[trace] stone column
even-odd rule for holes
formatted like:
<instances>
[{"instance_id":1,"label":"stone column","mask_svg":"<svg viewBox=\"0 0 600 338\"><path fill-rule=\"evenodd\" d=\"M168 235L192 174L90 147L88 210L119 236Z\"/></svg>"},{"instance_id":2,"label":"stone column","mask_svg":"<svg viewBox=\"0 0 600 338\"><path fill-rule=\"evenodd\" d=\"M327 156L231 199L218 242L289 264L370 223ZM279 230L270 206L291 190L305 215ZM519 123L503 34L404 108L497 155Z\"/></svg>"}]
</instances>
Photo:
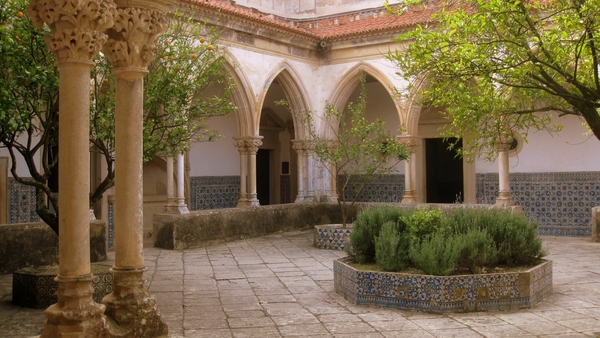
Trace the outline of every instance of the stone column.
<instances>
[{"instance_id":1,"label":"stone column","mask_svg":"<svg viewBox=\"0 0 600 338\"><path fill-rule=\"evenodd\" d=\"M323 163L326 168L326 178L327 182L326 183L327 189L324 197L321 201L328 202L337 202L339 197L337 193L337 187L336 174L335 176L336 169L334 164ZM329 147L334 149L339 146L339 141L329 141L328 144Z\"/></svg>"},{"instance_id":2,"label":"stone column","mask_svg":"<svg viewBox=\"0 0 600 338\"><path fill-rule=\"evenodd\" d=\"M297 163L298 169L298 193L294 203L300 203L304 202L306 192L305 191L305 177L304 144L304 140L293 140L292 148L296 151L298 159Z\"/></svg>"},{"instance_id":3,"label":"stone column","mask_svg":"<svg viewBox=\"0 0 600 338\"><path fill-rule=\"evenodd\" d=\"M497 147L499 171L499 194L496 200L496 205L501 206L513 206L514 204L510 189L509 155L509 152L512 141L512 137L509 132L503 132L499 139Z\"/></svg>"},{"instance_id":4,"label":"stone column","mask_svg":"<svg viewBox=\"0 0 600 338\"><path fill-rule=\"evenodd\" d=\"M59 69L60 114L59 131L59 189L60 193L59 206L59 261L57 303L50 306L43 312L47 319L41 333L41 337L92 337L103 336L107 329L103 305L95 303L92 298L93 289L91 285L92 277L90 266L89 199L90 181L89 124L90 81L90 70L93 65L93 60L108 38L103 32L113 25L113 17L116 11L114 3L108 1L86 0L74 2L66 0L45 1L41 0L33 0L28 7L28 12L35 27L42 28L45 22L53 33L45 39L51 52L56 56Z\"/></svg>"},{"instance_id":5,"label":"stone column","mask_svg":"<svg viewBox=\"0 0 600 338\"><path fill-rule=\"evenodd\" d=\"M103 49L112 65L116 79L115 140L115 264L111 270L114 275L113 285L114 291L102 300L107 307L106 314L111 320L110 334L131 337L153 337L167 335L168 329L158 311L155 299L144 288L143 272L145 271L143 249L143 222L142 213L143 197L142 193L143 165L143 78L147 71L148 64L154 59L156 48L154 41L167 29L168 23L166 16L169 3L160 1L124 0L117 0L117 14L113 28L108 30L109 40Z\"/></svg>"},{"instance_id":6,"label":"stone column","mask_svg":"<svg viewBox=\"0 0 600 338\"><path fill-rule=\"evenodd\" d=\"M177 212L181 214L185 214L190 213L185 202L184 185L185 172L185 168L184 155L180 153L177 156Z\"/></svg>"},{"instance_id":7,"label":"stone column","mask_svg":"<svg viewBox=\"0 0 600 338\"><path fill-rule=\"evenodd\" d=\"M305 144L305 151L306 159L307 189L304 201L307 202L316 202L315 185L315 176L314 150L314 146L306 141Z\"/></svg>"},{"instance_id":8,"label":"stone column","mask_svg":"<svg viewBox=\"0 0 600 338\"><path fill-rule=\"evenodd\" d=\"M170 156L166 158L166 165L167 187L167 204L164 211L171 213L175 204L174 180L173 179L174 175L173 158Z\"/></svg>"},{"instance_id":9,"label":"stone column","mask_svg":"<svg viewBox=\"0 0 600 338\"><path fill-rule=\"evenodd\" d=\"M256 156L258 149L262 144L262 136L257 137L246 140L246 147L248 152L249 158L249 203L251 207L256 207L260 206L259 200L257 198L256 175Z\"/></svg>"},{"instance_id":10,"label":"stone column","mask_svg":"<svg viewBox=\"0 0 600 338\"><path fill-rule=\"evenodd\" d=\"M245 140L242 138L234 137L235 142L235 146L237 147L240 154L240 199L238 200L237 207L242 208L251 207L250 203L248 199L247 190L247 180L248 172L247 174L248 162L247 149Z\"/></svg>"},{"instance_id":11,"label":"stone column","mask_svg":"<svg viewBox=\"0 0 600 338\"><path fill-rule=\"evenodd\" d=\"M418 139L410 135L397 136L400 142L406 145L408 153L410 153L409 158L405 163L405 185L404 194L401 203L407 204L411 204L418 203L417 177L416 162L416 150L420 143Z\"/></svg>"}]
</instances>

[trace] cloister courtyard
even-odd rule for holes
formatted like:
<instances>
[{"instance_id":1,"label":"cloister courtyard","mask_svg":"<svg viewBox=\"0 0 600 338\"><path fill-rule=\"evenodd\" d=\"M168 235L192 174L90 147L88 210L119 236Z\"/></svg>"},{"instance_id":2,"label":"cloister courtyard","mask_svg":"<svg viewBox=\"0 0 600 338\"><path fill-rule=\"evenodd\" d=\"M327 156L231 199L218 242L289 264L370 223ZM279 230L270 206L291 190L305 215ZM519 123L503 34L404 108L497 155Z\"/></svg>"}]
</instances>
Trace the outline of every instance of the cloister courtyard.
<instances>
[{"instance_id":1,"label":"cloister courtyard","mask_svg":"<svg viewBox=\"0 0 600 338\"><path fill-rule=\"evenodd\" d=\"M333 290L333 260L347 255L341 251L316 249L313 245L313 229L276 234L201 248L178 251L154 248L144 248L146 268L146 288L156 297L161 315L169 327L169 337L462 337L597 337L600 331L600 268L597 263L600 252L600 245L585 238L543 236L544 247L553 263L553 293L531 309L449 314L433 314L385 308L358 306L347 301ZM42 311L15 306L11 302L12 275L0 275L0 337L37 337L46 319ZM110 253L105 265L114 265L114 253Z\"/></svg>"}]
</instances>

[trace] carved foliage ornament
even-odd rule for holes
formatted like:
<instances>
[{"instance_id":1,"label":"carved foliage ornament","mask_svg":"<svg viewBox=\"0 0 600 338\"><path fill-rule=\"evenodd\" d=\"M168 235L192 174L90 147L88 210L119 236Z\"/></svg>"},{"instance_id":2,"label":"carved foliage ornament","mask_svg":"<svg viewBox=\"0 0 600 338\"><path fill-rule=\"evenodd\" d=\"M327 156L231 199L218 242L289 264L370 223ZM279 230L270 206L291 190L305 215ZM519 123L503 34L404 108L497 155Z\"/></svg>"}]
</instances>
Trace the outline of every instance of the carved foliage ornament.
<instances>
[{"instance_id":1,"label":"carved foliage ornament","mask_svg":"<svg viewBox=\"0 0 600 338\"><path fill-rule=\"evenodd\" d=\"M165 32L168 27L168 21L165 14L156 10L136 8L124 8L118 10L114 25L108 32L109 38L103 50L114 67L139 67L146 68L151 61L155 58L157 47L154 43L161 34Z\"/></svg>"},{"instance_id":2,"label":"carved foliage ornament","mask_svg":"<svg viewBox=\"0 0 600 338\"><path fill-rule=\"evenodd\" d=\"M249 140L251 141L246 141L246 146L248 150L251 154L256 154L258 150L258 148L262 145L262 141L258 140Z\"/></svg>"},{"instance_id":3,"label":"carved foliage ornament","mask_svg":"<svg viewBox=\"0 0 600 338\"><path fill-rule=\"evenodd\" d=\"M27 10L34 26L41 29L46 23L52 31L53 35L45 37L48 46L55 55L59 61L71 58L92 61L108 37L102 32L113 26L113 19L116 14L116 6L112 1L100 0L32 0Z\"/></svg>"}]
</instances>

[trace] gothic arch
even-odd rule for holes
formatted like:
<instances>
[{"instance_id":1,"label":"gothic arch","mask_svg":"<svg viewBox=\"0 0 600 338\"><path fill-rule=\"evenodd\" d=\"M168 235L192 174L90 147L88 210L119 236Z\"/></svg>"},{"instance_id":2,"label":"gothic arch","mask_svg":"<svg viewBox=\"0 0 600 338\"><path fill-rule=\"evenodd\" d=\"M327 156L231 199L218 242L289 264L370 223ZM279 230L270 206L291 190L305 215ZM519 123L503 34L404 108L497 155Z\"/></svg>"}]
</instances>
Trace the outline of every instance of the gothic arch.
<instances>
[{"instance_id":1,"label":"gothic arch","mask_svg":"<svg viewBox=\"0 0 600 338\"><path fill-rule=\"evenodd\" d=\"M264 89L260 94L258 107L262 107L267 93L267 90L274 81L277 78L282 88L290 107L295 132L294 138L299 139L308 138L308 133L303 124L297 119L296 114L298 112L309 112L309 106L306 100L306 91L300 80L300 78L294 70L285 60L281 65L272 72L265 83ZM260 120L260 110L256 113L258 115L255 121L256 125L255 127L258 132Z\"/></svg>"},{"instance_id":2,"label":"gothic arch","mask_svg":"<svg viewBox=\"0 0 600 338\"><path fill-rule=\"evenodd\" d=\"M329 102L335 109L343 110L351 95L359 84L361 75L365 73L376 79L386 90L394 103L400 124L405 125L402 116L402 104L395 94L396 90L395 87L386 74L385 74L375 67L365 62L360 62L349 70L342 78L333 93ZM329 137L333 131L331 130L327 130L325 131L321 131L326 133L325 137ZM338 125L334 123L333 125Z\"/></svg>"},{"instance_id":3,"label":"gothic arch","mask_svg":"<svg viewBox=\"0 0 600 338\"><path fill-rule=\"evenodd\" d=\"M227 62L223 63L225 68L229 73L236 86L233 92L233 96L232 98L237 108L235 109L234 113L236 117L237 133L238 136L253 136L258 135L258 127L257 129L258 120L255 120L256 102L252 99L255 97L251 86L242 69L236 65L239 64L233 55L227 50L225 53L225 58Z\"/></svg>"}]
</instances>

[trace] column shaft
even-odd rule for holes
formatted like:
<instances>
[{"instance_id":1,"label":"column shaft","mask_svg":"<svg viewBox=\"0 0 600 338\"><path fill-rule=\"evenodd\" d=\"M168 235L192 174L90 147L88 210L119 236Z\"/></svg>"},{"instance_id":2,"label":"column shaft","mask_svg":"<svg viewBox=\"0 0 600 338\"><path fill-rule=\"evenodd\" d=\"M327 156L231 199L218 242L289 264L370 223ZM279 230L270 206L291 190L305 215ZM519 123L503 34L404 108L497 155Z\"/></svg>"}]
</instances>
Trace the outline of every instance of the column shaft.
<instances>
[{"instance_id":1,"label":"column shaft","mask_svg":"<svg viewBox=\"0 0 600 338\"><path fill-rule=\"evenodd\" d=\"M115 73L117 77L116 88L115 131L115 204L114 208L115 216L115 266L120 267L144 267L143 246L143 215L142 211L143 201L143 170L142 166L143 150L143 78L144 72L137 70L137 76L121 76L120 71L116 69Z\"/></svg>"},{"instance_id":2,"label":"column shaft","mask_svg":"<svg viewBox=\"0 0 600 338\"><path fill-rule=\"evenodd\" d=\"M60 71L60 81L59 88L61 95L59 105L60 114L59 129L59 189L60 193L59 206L59 243L69 244L59 246L59 276L76 276L90 273L89 230L89 196L90 178L89 145L89 74L92 64L88 62L76 62L68 61L59 63Z\"/></svg>"},{"instance_id":3,"label":"column shaft","mask_svg":"<svg viewBox=\"0 0 600 338\"><path fill-rule=\"evenodd\" d=\"M175 199L173 175L174 173L173 158L170 156L166 158L167 184L167 209L170 205L174 204Z\"/></svg>"}]
</instances>

